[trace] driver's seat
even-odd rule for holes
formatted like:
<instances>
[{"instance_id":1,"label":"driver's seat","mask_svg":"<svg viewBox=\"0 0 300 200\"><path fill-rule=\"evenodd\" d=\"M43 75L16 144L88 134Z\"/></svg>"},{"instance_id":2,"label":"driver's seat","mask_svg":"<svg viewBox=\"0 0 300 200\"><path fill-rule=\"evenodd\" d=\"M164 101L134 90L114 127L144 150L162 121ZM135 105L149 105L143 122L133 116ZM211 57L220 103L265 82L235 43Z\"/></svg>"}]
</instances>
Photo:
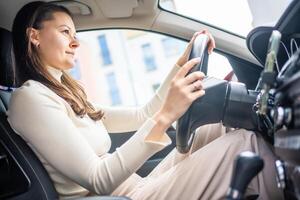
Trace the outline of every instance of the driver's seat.
<instances>
[{"instance_id":1,"label":"driver's seat","mask_svg":"<svg viewBox=\"0 0 300 200\"><path fill-rule=\"evenodd\" d=\"M0 199L8 198L15 199L58 199L57 193L46 171L39 160L28 146L11 128L7 121L6 112L13 85L12 62L12 41L10 32L1 28L0 31L0 39L1 43L0 50L0 70L1 78L0 85L1 83L0 95L1 99L0 104L0 177Z\"/></svg>"}]
</instances>

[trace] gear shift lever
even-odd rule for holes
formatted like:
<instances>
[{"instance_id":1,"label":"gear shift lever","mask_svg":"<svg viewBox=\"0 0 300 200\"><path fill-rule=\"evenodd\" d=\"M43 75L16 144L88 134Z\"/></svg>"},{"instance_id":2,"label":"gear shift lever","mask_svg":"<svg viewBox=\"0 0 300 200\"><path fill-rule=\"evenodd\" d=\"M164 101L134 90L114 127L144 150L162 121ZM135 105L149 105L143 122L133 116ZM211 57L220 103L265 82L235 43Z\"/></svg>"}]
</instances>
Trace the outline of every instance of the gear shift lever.
<instances>
[{"instance_id":1,"label":"gear shift lever","mask_svg":"<svg viewBox=\"0 0 300 200\"><path fill-rule=\"evenodd\" d=\"M226 199L229 200L242 200L246 189L251 180L262 170L264 163L262 159L256 154L252 152L248 151L247 151L240 153L235 160L233 170L230 186L227 192Z\"/></svg>"}]
</instances>

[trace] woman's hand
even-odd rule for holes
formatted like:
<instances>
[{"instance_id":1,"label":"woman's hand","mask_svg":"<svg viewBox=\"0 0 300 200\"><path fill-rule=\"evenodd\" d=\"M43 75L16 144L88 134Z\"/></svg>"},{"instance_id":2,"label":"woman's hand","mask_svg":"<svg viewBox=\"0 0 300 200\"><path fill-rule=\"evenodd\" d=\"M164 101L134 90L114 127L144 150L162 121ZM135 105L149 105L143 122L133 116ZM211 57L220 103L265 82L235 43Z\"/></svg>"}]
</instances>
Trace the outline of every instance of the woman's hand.
<instances>
[{"instance_id":1,"label":"woman's hand","mask_svg":"<svg viewBox=\"0 0 300 200\"><path fill-rule=\"evenodd\" d=\"M215 41L213 37L207 30L203 30L195 33L190 41L187 46L183 54L178 60L176 63L178 64L176 65L182 66L188 61L190 53L191 52L194 41L198 35L202 34L206 34L209 38L208 45L208 52L210 55L215 47Z\"/></svg>"},{"instance_id":2,"label":"woman's hand","mask_svg":"<svg viewBox=\"0 0 300 200\"><path fill-rule=\"evenodd\" d=\"M184 114L193 101L200 97L204 95L205 93L202 86L202 80L205 75L201 72L197 71L192 73L188 75L187 74L191 69L193 67L200 62L200 58L195 58L185 63L180 69L175 76L172 81L165 100L161 108L155 116L154 115L154 120L162 122L168 127L177 119Z\"/></svg>"}]
</instances>

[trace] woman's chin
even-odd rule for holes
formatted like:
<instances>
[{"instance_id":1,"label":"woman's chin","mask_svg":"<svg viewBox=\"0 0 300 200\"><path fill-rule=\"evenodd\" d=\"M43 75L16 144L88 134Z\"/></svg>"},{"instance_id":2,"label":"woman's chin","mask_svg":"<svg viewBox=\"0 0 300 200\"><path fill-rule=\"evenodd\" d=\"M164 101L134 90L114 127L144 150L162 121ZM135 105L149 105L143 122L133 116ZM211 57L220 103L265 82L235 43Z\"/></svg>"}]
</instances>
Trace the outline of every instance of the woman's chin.
<instances>
[{"instance_id":1,"label":"woman's chin","mask_svg":"<svg viewBox=\"0 0 300 200\"><path fill-rule=\"evenodd\" d=\"M74 68L76 64L74 60L73 62L69 62L64 65L64 70L68 70L73 68L73 66Z\"/></svg>"}]
</instances>

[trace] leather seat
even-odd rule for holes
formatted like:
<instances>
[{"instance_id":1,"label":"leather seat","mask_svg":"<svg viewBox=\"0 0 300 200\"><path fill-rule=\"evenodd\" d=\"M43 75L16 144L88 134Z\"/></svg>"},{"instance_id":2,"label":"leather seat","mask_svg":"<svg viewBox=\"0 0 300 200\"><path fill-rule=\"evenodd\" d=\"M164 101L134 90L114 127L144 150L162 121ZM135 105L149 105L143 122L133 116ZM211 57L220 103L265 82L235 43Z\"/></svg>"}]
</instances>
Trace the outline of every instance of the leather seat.
<instances>
[{"instance_id":1,"label":"leather seat","mask_svg":"<svg viewBox=\"0 0 300 200\"><path fill-rule=\"evenodd\" d=\"M10 96L14 86L13 68L12 49L12 42L11 33L4 29L0 28L0 106L0 199L6 199L6 198L18 200L31 199L43 199L47 200L58 199L58 195L48 174L37 157L23 139L14 132L7 121L6 113ZM129 198L123 197L93 197L79 198L85 200L123 200Z\"/></svg>"},{"instance_id":2,"label":"leather seat","mask_svg":"<svg viewBox=\"0 0 300 200\"><path fill-rule=\"evenodd\" d=\"M12 130L7 121L6 114L7 107L14 83L12 63L12 43L11 32L0 28L0 39L1 43L0 50L0 83L1 87L0 94L1 101L0 106L0 143L1 147L0 151L0 155L2 155L2 160L0 160L0 174L5 174L7 179L0 179L0 185L2 189L0 189L0 199L10 197L13 199L58 199L57 193L46 171L39 160L25 142Z\"/></svg>"},{"instance_id":3,"label":"leather seat","mask_svg":"<svg viewBox=\"0 0 300 200\"><path fill-rule=\"evenodd\" d=\"M0 29L0 46L1 44L0 51L1 49L0 56L0 87L0 95L1 101L0 106L1 108L1 103L7 110L8 103L10 96L11 91L10 87L14 87L14 81L12 64L12 56L11 58L12 52L12 47L11 36L10 32L4 29Z\"/></svg>"}]
</instances>

